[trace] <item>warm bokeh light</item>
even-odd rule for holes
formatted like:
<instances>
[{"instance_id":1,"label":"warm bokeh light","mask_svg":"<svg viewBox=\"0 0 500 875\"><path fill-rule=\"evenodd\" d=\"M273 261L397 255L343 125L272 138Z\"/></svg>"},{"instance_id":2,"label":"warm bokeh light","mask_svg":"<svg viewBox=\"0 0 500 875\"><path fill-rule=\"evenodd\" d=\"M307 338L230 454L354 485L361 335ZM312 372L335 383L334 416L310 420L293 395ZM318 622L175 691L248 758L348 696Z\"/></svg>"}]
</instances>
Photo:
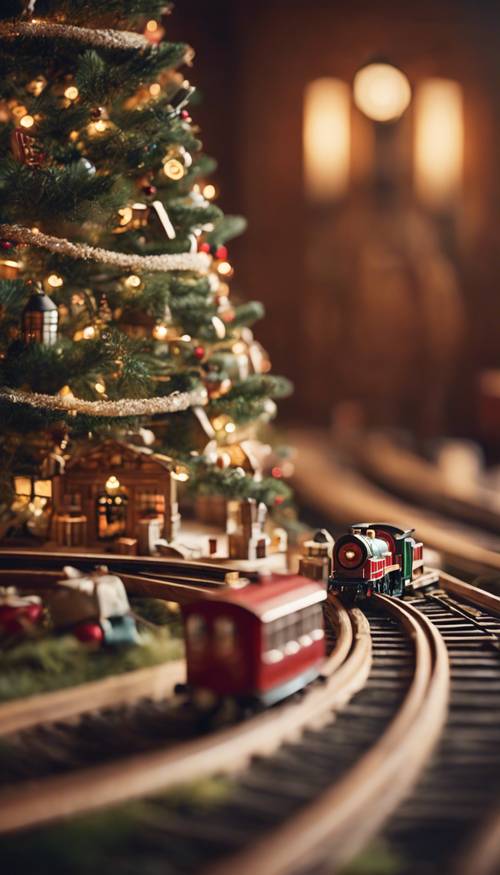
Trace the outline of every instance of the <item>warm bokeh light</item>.
<instances>
[{"instance_id":1,"label":"warm bokeh light","mask_svg":"<svg viewBox=\"0 0 500 875\"><path fill-rule=\"evenodd\" d=\"M163 340L167 337L168 329L166 325L162 324L157 324L153 329L152 333L154 338L157 340Z\"/></svg>"},{"instance_id":2,"label":"warm bokeh light","mask_svg":"<svg viewBox=\"0 0 500 875\"><path fill-rule=\"evenodd\" d=\"M107 480L105 484L105 489L107 493L111 495L115 494L120 489L121 485L120 481L118 479L115 475L111 475Z\"/></svg>"},{"instance_id":3,"label":"warm bokeh light","mask_svg":"<svg viewBox=\"0 0 500 875\"><path fill-rule=\"evenodd\" d=\"M320 201L330 200L343 194L347 188L349 182L351 133L350 122L350 89L346 83L338 79L325 77L315 80L308 85L305 93L303 138L304 142L304 169L306 190L312 199Z\"/></svg>"},{"instance_id":4,"label":"warm bokeh light","mask_svg":"<svg viewBox=\"0 0 500 875\"><path fill-rule=\"evenodd\" d=\"M355 104L368 118L380 122L388 122L399 118L407 108L411 99L411 89L408 79L402 71L392 65L384 63L372 63L359 70L354 79L353 91Z\"/></svg>"},{"instance_id":5,"label":"warm bokeh light","mask_svg":"<svg viewBox=\"0 0 500 875\"><path fill-rule=\"evenodd\" d=\"M461 86L453 80L435 78L422 81L416 93L415 112L415 146L414 150L415 170L415 184L417 192L422 201L433 207L443 207L450 203L459 192L462 179L464 127L463 116L463 98Z\"/></svg>"},{"instance_id":6,"label":"warm bokeh light","mask_svg":"<svg viewBox=\"0 0 500 875\"><path fill-rule=\"evenodd\" d=\"M63 278L57 274L50 274L47 279L47 284L52 288L60 288L63 284Z\"/></svg>"},{"instance_id":7,"label":"warm bokeh light","mask_svg":"<svg viewBox=\"0 0 500 875\"><path fill-rule=\"evenodd\" d=\"M130 274L125 280L125 285L130 288L135 289L139 288L141 285L141 281L140 277L134 274Z\"/></svg>"},{"instance_id":8,"label":"warm bokeh light","mask_svg":"<svg viewBox=\"0 0 500 875\"><path fill-rule=\"evenodd\" d=\"M64 96L71 101L76 100L79 95L79 91L77 87L75 86L69 86L65 89L64 94Z\"/></svg>"},{"instance_id":9,"label":"warm bokeh light","mask_svg":"<svg viewBox=\"0 0 500 875\"><path fill-rule=\"evenodd\" d=\"M24 115L20 120L20 125L25 128L29 128L33 127L34 123L34 118L30 115Z\"/></svg>"},{"instance_id":10,"label":"warm bokeh light","mask_svg":"<svg viewBox=\"0 0 500 875\"><path fill-rule=\"evenodd\" d=\"M203 195L207 200L211 200L215 198L217 193L215 186L210 183L204 186L203 191Z\"/></svg>"}]
</instances>

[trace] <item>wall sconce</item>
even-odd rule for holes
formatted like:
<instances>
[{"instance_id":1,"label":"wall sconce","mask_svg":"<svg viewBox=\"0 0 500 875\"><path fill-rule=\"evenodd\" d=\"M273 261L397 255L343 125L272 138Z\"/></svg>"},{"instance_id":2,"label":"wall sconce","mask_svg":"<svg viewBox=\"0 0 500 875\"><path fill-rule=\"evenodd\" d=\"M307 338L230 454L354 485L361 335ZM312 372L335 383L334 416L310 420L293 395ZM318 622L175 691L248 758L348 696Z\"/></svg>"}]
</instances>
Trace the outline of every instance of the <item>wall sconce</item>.
<instances>
[{"instance_id":1,"label":"wall sconce","mask_svg":"<svg viewBox=\"0 0 500 875\"><path fill-rule=\"evenodd\" d=\"M463 116L463 98L461 86L453 80L435 78L422 81L417 90L415 105L415 139L414 154L415 185L418 196L427 205L434 208L442 208L450 205L459 193L462 184L464 127Z\"/></svg>"},{"instance_id":2,"label":"wall sconce","mask_svg":"<svg viewBox=\"0 0 500 875\"><path fill-rule=\"evenodd\" d=\"M399 118L407 108L411 99L411 88L407 77L401 70L389 63L370 63L359 70L355 76L353 85L354 101L357 107L371 120L379 122L391 122Z\"/></svg>"},{"instance_id":3,"label":"wall sconce","mask_svg":"<svg viewBox=\"0 0 500 875\"><path fill-rule=\"evenodd\" d=\"M303 129L305 188L311 200L325 202L338 198L346 191L349 182L351 137L350 114L350 89L346 83L336 78L324 77L315 80L308 85L305 91Z\"/></svg>"}]
</instances>

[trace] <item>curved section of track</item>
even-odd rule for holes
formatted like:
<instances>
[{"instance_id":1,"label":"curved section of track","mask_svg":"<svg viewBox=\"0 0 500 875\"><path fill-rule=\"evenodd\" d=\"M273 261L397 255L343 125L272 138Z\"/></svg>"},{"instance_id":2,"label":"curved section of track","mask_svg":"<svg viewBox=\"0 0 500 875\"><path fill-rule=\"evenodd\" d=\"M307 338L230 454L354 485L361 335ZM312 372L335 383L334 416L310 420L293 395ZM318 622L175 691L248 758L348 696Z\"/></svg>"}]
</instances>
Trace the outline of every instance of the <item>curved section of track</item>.
<instances>
[{"instance_id":1,"label":"curved section of track","mask_svg":"<svg viewBox=\"0 0 500 875\"><path fill-rule=\"evenodd\" d=\"M111 763L36 781L25 782L0 790L0 832L48 822L103 806L121 802L216 773L232 773L244 767L255 754L272 753L286 740L297 736L308 726L328 718L333 710L341 707L364 683L371 666L371 642L366 619L355 609L347 616L344 608L337 604L338 628L337 645L325 665L326 682L313 685L300 702L292 701L267 711L260 715L219 732L170 747L128 757Z\"/></svg>"},{"instance_id":2,"label":"curved section of track","mask_svg":"<svg viewBox=\"0 0 500 875\"><path fill-rule=\"evenodd\" d=\"M500 821L493 816L500 803L500 764L498 753L500 741L500 599L443 573L439 587L417 594L412 598L411 607L427 617L439 631L447 647L451 669L450 706L449 717L432 763L410 796L391 821L387 838L398 857L407 861L413 875L438 875L443 872L477 875L483 871L493 873L491 866L500 860Z\"/></svg>"},{"instance_id":3,"label":"curved section of track","mask_svg":"<svg viewBox=\"0 0 500 875\"><path fill-rule=\"evenodd\" d=\"M304 430L292 430L289 436L290 442L298 449L294 483L295 487L303 502L322 516L323 520L337 522L343 525L350 524L360 518L372 520L376 519L395 520L416 528L425 545L438 550L446 566L459 573L475 577L483 573L500 572L500 539L472 527L423 510L399 499L377 487L364 476L338 460L331 436L326 431Z\"/></svg>"},{"instance_id":4,"label":"curved section of track","mask_svg":"<svg viewBox=\"0 0 500 875\"><path fill-rule=\"evenodd\" d=\"M393 617L414 645L412 678L400 707L381 736L372 740L368 750L340 780L336 781L311 803L269 836L254 844L247 850L210 869L210 875L228 875L236 871L240 875L251 875L260 870L269 875L311 871L324 860L328 859L328 871L333 872L351 858L377 830L409 790L436 744L446 717L449 675L446 651L443 641L431 624L412 607L379 595L375 600L379 608ZM390 640L382 636L386 655Z\"/></svg>"}]
</instances>

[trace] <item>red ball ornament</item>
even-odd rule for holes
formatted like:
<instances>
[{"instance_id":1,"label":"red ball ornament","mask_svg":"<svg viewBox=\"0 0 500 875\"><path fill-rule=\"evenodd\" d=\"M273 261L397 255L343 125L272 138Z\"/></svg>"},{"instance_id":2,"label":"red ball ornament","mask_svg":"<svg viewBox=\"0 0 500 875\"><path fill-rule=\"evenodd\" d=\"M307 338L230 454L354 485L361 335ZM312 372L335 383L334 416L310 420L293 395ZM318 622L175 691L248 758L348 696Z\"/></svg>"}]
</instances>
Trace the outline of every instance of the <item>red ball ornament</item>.
<instances>
[{"instance_id":1,"label":"red ball ornament","mask_svg":"<svg viewBox=\"0 0 500 875\"><path fill-rule=\"evenodd\" d=\"M83 622L75 626L73 630L74 635L83 643L102 643L104 639L104 633L102 628L97 622Z\"/></svg>"},{"instance_id":2,"label":"red ball ornament","mask_svg":"<svg viewBox=\"0 0 500 875\"><path fill-rule=\"evenodd\" d=\"M235 320L236 315L235 311L233 309L229 309L220 314L222 319L225 323L230 323Z\"/></svg>"},{"instance_id":3,"label":"red ball ornament","mask_svg":"<svg viewBox=\"0 0 500 875\"><path fill-rule=\"evenodd\" d=\"M274 504L277 506L283 504L284 500L285 500L283 496L276 496L274 500Z\"/></svg>"},{"instance_id":4,"label":"red ball ornament","mask_svg":"<svg viewBox=\"0 0 500 875\"><path fill-rule=\"evenodd\" d=\"M182 109L180 115L182 120L191 120L190 117L189 111L187 109Z\"/></svg>"},{"instance_id":5,"label":"red ball ornament","mask_svg":"<svg viewBox=\"0 0 500 875\"><path fill-rule=\"evenodd\" d=\"M226 246L222 245L221 245L216 248L216 249L214 254L216 259L224 261L227 260L228 256L228 250Z\"/></svg>"},{"instance_id":6,"label":"red ball ornament","mask_svg":"<svg viewBox=\"0 0 500 875\"><path fill-rule=\"evenodd\" d=\"M278 479L283 477L283 473L282 469L278 466L274 466L272 469L271 473L273 477L278 478Z\"/></svg>"},{"instance_id":7,"label":"red ball ornament","mask_svg":"<svg viewBox=\"0 0 500 875\"><path fill-rule=\"evenodd\" d=\"M43 612L42 606L38 604L17 606L9 605L4 605L0 606L0 630L3 634L10 635L17 635L24 632L27 626L33 625L40 620Z\"/></svg>"},{"instance_id":8,"label":"red ball ornament","mask_svg":"<svg viewBox=\"0 0 500 875\"><path fill-rule=\"evenodd\" d=\"M210 253L211 251L211 245L207 242L200 242L198 245L198 251L201 252Z\"/></svg>"},{"instance_id":9,"label":"red ball ornament","mask_svg":"<svg viewBox=\"0 0 500 875\"><path fill-rule=\"evenodd\" d=\"M13 249L15 245L14 242L7 240L1 240L0 243L0 249L7 251Z\"/></svg>"},{"instance_id":10,"label":"red ball ornament","mask_svg":"<svg viewBox=\"0 0 500 875\"><path fill-rule=\"evenodd\" d=\"M195 347L194 352L195 357L200 360L204 358L205 354L205 349L202 345Z\"/></svg>"},{"instance_id":11,"label":"red ball ornament","mask_svg":"<svg viewBox=\"0 0 500 875\"><path fill-rule=\"evenodd\" d=\"M153 196L157 193L157 189L156 186L152 185L146 185L142 187L142 189L143 193L147 196Z\"/></svg>"}]
</instances>

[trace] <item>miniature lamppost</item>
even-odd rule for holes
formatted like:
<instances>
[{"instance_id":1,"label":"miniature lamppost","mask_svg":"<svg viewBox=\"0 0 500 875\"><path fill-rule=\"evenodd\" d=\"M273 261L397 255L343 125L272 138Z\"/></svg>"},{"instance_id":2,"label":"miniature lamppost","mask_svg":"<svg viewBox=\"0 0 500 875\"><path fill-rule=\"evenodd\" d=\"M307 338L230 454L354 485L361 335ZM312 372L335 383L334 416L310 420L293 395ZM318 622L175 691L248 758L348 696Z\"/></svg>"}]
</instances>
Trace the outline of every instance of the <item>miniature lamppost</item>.
<instances>
[{"instance_id":1,"label":"miniature lamppost","mask_svg":"<svg viewBox=\"0 0 500 875\"><path fill-rule=\"evenodd\" d=\"M58 307L44 291L41 283L36 283L29 299L22 313L22 335L24 344L37 343L47 346L53 346L57 341L58 319Z\"/></svg>"}]
</instances>

